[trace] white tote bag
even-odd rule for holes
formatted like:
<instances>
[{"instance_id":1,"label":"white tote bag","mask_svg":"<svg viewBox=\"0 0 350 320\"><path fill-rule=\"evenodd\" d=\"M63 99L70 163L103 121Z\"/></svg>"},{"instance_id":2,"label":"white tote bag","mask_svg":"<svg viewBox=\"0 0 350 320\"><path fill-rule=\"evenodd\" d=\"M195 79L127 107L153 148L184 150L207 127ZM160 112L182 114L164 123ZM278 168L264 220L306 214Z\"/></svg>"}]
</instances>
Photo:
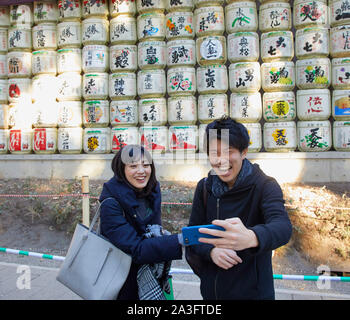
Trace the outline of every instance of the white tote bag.
<instances>
[{"instance_id":1,"label":"white tote bag","mask_svg":"<svg viewBox=\"0 0 350 320\"><path fill-rule=\"evenodd\" d=\"M100 234L99 227L96 233L92 230L100 214L100 207L102 203L108 199L114 198L106 198L99 206L89 228L81 224L77 224L69 249L56 279L84 299L91 300L113 300L117 298L119 292L126 280L130 269L132 258L116 247Z\"/></svg>"}]
</instances>

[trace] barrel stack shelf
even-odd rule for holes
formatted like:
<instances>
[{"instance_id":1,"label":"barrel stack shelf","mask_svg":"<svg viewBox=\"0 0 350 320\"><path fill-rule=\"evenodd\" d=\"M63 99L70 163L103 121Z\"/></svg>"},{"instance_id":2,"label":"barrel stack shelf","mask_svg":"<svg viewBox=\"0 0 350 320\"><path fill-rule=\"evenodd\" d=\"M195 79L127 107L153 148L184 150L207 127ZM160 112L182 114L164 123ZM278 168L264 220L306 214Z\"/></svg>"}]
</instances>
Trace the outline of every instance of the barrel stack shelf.
<instances>
[{"instance_id":1,"label":"barrel stack shelf","mask_svg":"<svg viewBox=\"0 0 350 320\"><path fill-rule=\"evenodd\" d=\"M132 1L104 0L42 0L29 3L0 6L0 153L8 159L15 155L65 155L71 159L74 154L111 155L127 144L142 144L159 159L173 157L198 160L206 158L203 137L207 124L224 115L229 115L246 126L250 137L249 151L251 159L283 158L336 159L338 153L346 161L350 145L350 6L343 0L248 1L222 0L136 0Z\"/></svg>"}]
</instances>

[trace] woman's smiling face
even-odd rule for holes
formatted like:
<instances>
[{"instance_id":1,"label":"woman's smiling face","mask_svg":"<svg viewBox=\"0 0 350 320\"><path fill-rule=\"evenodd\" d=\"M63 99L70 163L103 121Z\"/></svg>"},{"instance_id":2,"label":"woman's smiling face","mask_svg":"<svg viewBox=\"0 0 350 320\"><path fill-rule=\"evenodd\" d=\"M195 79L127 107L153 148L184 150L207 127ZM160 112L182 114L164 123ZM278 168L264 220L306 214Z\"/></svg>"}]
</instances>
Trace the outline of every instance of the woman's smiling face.
<instances>
[{"instance_id":1,"label":"woman's smiling face","mask_svg":"<svg viewBox=\"0 0 350 320\"><path fill-rule=\"evenodd\" d=\"M137 189L142 189L146 187L148 182L150 178L152 169L150 163L144 158L141 159L141 160L130 163L125 165L125 176L127 180L131 185Z\"/></svg>"}]
</instances>

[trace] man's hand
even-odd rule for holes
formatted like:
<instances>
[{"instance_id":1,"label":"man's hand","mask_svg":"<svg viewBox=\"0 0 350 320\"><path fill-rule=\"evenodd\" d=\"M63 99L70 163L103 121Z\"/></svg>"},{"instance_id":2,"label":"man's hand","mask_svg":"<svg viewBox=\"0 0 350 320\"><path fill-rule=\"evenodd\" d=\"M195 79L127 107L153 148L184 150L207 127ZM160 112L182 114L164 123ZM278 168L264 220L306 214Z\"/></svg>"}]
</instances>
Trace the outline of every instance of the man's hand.
<instances>
[{"instance_id":1,"label":"man's hand","mask_svg":"<svg viewBox=\"0 0 350 320\"><path fill-rule=\"evenodd\" d=\"M215 220L211 223L223 227L225 231L216 230L214 229L200 228L198 232L220 237L218 238L199 238L199 242L211 244L219 248L234 249L232 250L238 251L250 248L259 246L258 240L255 234L252 230L248 229L243 225L242 221L238 218L230 218L232 219L220 220Z\"/></svg>"},{"instance_id":2,"label":"man's hand","mask_svg":"<svg viewBox=\"0 0 350 320\"><path fill-rule=\"evenodd\" d=\"M211 251L210 254L211 258L216 265L226 270L230 269L230 268L239 263L242 263L242 261L235 251L230 249L218 248L214 247Z\"/></svg>"}]
</instances>

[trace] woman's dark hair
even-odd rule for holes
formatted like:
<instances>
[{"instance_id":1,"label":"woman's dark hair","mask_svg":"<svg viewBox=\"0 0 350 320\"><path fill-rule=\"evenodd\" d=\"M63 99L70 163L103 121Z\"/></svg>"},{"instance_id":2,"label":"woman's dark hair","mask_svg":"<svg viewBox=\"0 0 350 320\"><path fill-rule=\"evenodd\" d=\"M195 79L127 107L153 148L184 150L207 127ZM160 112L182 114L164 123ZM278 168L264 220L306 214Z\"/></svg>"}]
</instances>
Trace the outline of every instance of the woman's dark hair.
<instances>
[{"instance_id":1,"label":"woman's dark hair","mask_svg":"<svg viewBox=\"0 0 350 320\"><path fill-rule=\"evenodd\" d=\"M221 118L214 121L207 125L204 138L204 147L209 155L209 140L214 138L218 140L228 139L229 146L237 149L241 152L249 146L249 142L250 140L248 132L244 125L225 115Z\"/></svg>"},{"instance_id":2,"label":"woman's dark hair","mask_svg":"<svg viewBox=\"0 0 350 320\"><path fill-rule=\"evenodd\" d=\"M143 146L137 145L126 145L120 149L114 157L112 161L111 167L113 172L117 179L127 184L131 188L135 191L138 197L145 197L151 194L157 183L155 168L151 155ZM139 190L132 186L128 181L125 175L125 165L138 161L145 157L150 164L151 168L151 173L150 178L145 188Z\"/></svg>"}]
</instances>

